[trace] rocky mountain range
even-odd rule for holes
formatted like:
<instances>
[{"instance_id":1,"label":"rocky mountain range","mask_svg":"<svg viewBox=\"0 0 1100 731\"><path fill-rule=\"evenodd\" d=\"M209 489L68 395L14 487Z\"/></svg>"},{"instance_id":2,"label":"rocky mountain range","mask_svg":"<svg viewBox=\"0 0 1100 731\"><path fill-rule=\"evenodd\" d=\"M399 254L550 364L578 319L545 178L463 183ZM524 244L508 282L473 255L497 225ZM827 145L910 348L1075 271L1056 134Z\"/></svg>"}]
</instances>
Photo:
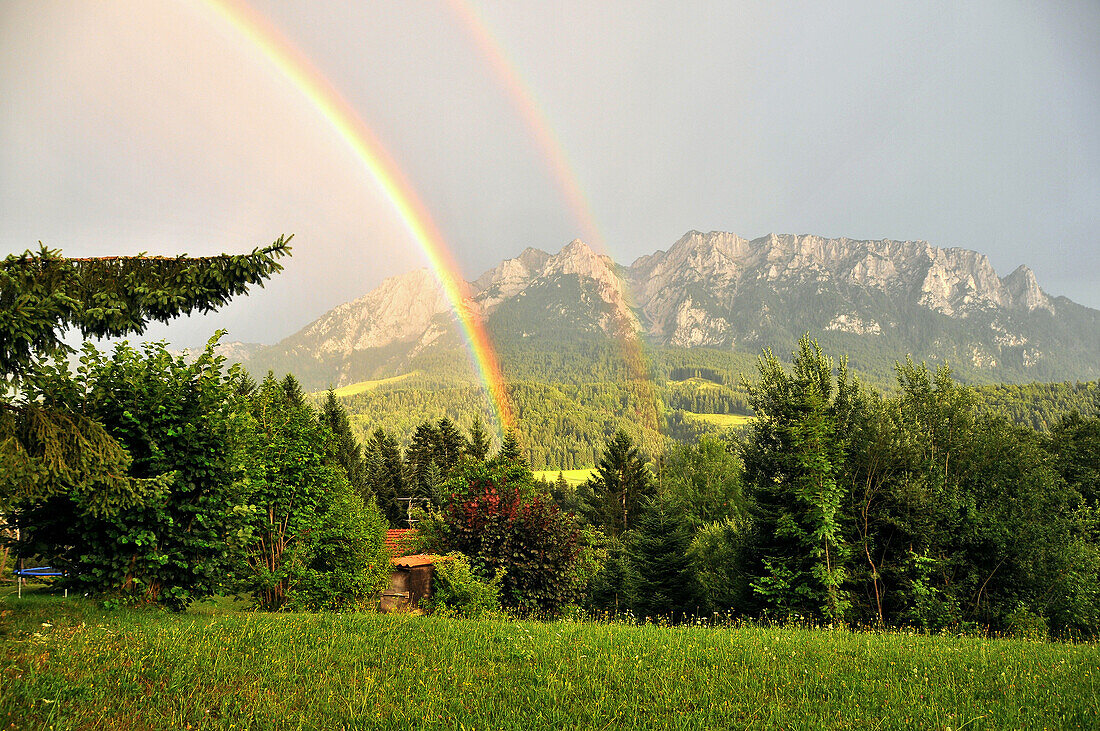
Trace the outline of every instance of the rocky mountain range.
<instances>
[{"instance_id":1,"label":"rocky mountain range","mask_svg":"<svg viewBox=\"0 0 1100 731\"><path fill-rule=\"evenodd\" d=\"M756 353L765 346L786 355L803 332L814 334L829 352L850 355L853 369L887 378L893 362L910 354L919 360L949 363L963 381L1091 380L1100 376L1100 312L1043 292L1030 269L1023 266L1000 278L985 255L965 249L936 247L923 241L865 241L804 235L768 235L751 241L731 233L689 231L666 251L658 251L622 266L575 239L556 254L529 248L470 282L465 306L483 317L509 369L509 354L522 347L562 348L575 341L640 337L653 349L696 349ZM253 354L247 363L254 372L289 370L313 387L337 385L401 373L461 347L454 314L431 272L425 269L389 278L365 296L337 307L286 340Z\"/></svg>"}]
</instances>

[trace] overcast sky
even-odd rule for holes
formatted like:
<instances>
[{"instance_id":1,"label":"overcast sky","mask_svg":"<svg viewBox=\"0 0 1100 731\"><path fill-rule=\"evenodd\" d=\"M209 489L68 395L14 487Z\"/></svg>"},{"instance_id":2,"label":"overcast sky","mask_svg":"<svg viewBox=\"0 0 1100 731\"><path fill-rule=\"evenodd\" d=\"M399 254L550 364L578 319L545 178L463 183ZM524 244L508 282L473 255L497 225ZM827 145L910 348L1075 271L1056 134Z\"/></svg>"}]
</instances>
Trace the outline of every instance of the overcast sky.
<instances>
[{"instance_id":1,"label":"overcast sky","mask_svg":"<svg viewBox=\"0 0 1100 731\"><path fill-rule=\"evenodd\" d=\"M1100 309L1100 2L856 3L531 1L471 0L569 160L571 182L584 192L605 251L622 263L671 244L688 229L731 231L750 238L770 232L922 240L986 252L1002 277L1022 263L1033 268L1044 290ZM317 110L260 52L197 0L1 0L0 5L0 255L43 243L72 255L243 251L293 232L295 257L267 287L216 314L151 331L179 343L201 342L215 327L229 327L231 339L274 343L341 302L363 295L386 277L427 263L382 191ZM555 252L584 230L519 103L456 11L456 0L406 0L399 2L253 0L252 5L309 58L375 133L432 213L468 279L530 245Z\"/></svg>"}]
</instances>

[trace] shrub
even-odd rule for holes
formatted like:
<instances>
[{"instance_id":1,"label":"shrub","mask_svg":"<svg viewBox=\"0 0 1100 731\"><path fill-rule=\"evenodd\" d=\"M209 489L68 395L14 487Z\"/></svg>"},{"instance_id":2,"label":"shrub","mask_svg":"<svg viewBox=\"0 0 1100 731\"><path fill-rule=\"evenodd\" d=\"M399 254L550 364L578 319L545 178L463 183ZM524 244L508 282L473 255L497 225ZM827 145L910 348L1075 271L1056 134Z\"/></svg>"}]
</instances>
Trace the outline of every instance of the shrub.
<instances>
[{"instance_id":1,"label":"shrub","mask_svg":"<svg viewBox=\"0 0 1100 731\"><path fill-rule=\"evenodd\" d=\"M560 607L576 598L582 582L580 573L581 533L573 516L562 512L548 495L535 493L534 480L504 465L467 462L458 466L454 475L445 485L444 503L441 509L419 525L428 548L441 551L458 551L468 556L473 569L485 581L503 571L501 603L522 613L542 612L556 613Z\"/></svg>"},{"instance_id":2,"label":"shrub","mask_svg":"<svg viewBox=\"0 0 1100 731\"><path fill-rule=\"evenodd\" d=\"M164 343L145 344L140 352L123 342L108 356L86 343L75 375L64 360L42 367L28 383L28 396L40 399L47 406L61 406L94 419L131 454L130 476L143 479L164 476L167 488L113 514L97 515L79 489L27 507L16 516L26 542L24 551L39 554L69 573L68 587L80 593L91 593L123 604L158 604L176 610L223 590L221 583L237 558L235 541L242 524L241 438L245 407L235 393L237 376L222 370L223 358L214 355L217 334L193 362L169 353Z\"/></svg>"},{"instance_id":3,"label":"shrub","mask_svg":"<svg viewBox=\"0 0 1100 731\"><path fill-rule=\"evenodd\" d=\"M434 563L433 596L421 602L428 611L446 616L460 616L472 618L481 618L501 613L500 586L505 573L501 569L490 581L483 581L475 575L467 557L458 552L451 552Z\"/></svg>"},{"instance_id":4,"label":"shrub","mask_svg":"<svg viewBox=\"0 0 1100 731\"><path fill-rule=\"evenodd\" d=\"M742 566L746 534L742 524L730 517L720 521L708 523L698 529L686 553L696 574L701 607L710 612L744 608L749 600L750 592L747 577Z\"/></svg>"}]
</instances>

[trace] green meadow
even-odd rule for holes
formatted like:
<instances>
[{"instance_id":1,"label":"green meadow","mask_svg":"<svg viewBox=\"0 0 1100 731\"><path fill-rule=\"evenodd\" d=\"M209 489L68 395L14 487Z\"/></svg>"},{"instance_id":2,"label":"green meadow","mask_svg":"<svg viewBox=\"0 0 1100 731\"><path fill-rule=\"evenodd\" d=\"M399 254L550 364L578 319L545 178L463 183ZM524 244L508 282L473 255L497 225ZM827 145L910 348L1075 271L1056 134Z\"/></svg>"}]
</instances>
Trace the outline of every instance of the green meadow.
<instances>
[{"instance_id":1,"label":"green meadow","mask_svg":"<svg viewBox=\"0 0 1100 731\"><path fill-rule=\"evenodd\" d=\"M740 427L748 424L753 420L752 416L740 414L714 414L685 412L684 414L688 419L700 421L709 424L722 428L729 428Z\"/></svg>"},{"instance_id":2,"label":"green meadow","mask_svg":"<svg viewBox=\"0 0 1100 731\"><path fill-rule=\"evenodd\" d=\"M338 388L334 389L335 395L339 398L349 397L372 391L382 386L391 385L402 382L417 374L415 371L391 377L382 379L362 381Z\"/></svg>"},{"instance_id":3,"label":"green meadow","mask_svg":"<svg viewBox=\"0 0 1100 731\"><path fill-rule=\"evenodd\" d=\"M555 470L533 471L536 480L545 480L552 483L556 480L559 473L563 476L564 480L569 484L573 486L578 486L587 480L596 473L596 468L587 468L568 470Z\"/></svg>"},{"instance_id":4,"label":"green meadow","mask_svg":"<svg viewBox=\"0 0 1100 731\"><path fill-rule=\"evenodd\" d=\"M435 728L443 729L626 728L952 729L1096 728L1100 712L1100 649L1097 645L788 627L627 625L611 623L465 620L409 615L249 613L223 605L180 614L134 609L103 610L86 600L31 593L20 601L9 595L0 601L0 727L72 729L324 729Z\"/></svg>"}]
</instances>

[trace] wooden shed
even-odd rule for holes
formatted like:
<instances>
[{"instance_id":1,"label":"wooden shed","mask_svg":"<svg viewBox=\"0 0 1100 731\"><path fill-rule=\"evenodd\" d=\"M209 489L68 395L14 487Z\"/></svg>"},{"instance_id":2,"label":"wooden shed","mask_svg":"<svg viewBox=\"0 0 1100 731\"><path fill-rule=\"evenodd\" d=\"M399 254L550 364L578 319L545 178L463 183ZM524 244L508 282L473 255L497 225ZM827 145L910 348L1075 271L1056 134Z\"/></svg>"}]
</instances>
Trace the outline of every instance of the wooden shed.
<instances>
[{"instance_id":1,"label":"wooden shed","mask_svg":"<svg viewBox=\"0 0 1100 731\"><path fill-rule=\"evenodd\" d=\"M429 554L416 554L392 559L393 565L389 587L381 593L380 611L384 613L418 610L421 599L430 598L432 591L432 582L434 562L439 557Z\"/></svg>"}]
</instances>

